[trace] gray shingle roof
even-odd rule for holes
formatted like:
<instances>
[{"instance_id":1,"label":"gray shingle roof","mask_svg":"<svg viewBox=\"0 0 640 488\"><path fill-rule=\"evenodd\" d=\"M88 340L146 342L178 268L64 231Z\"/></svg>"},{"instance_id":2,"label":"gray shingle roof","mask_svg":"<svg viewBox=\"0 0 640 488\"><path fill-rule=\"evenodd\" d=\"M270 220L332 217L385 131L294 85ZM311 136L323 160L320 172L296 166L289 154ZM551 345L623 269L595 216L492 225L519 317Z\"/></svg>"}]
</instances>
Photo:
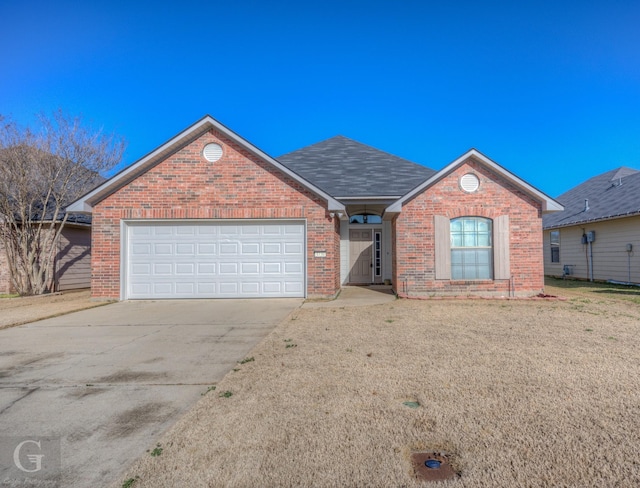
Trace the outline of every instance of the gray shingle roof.
<instances>
[{"instance_id":1,"label":"gray shingle roof","mask_svg":"<svg viewBox=\"0 0 640 488\"><path fill-rule=\"evenodd\" d=\"M564 211L545 215L543 219L543 225L545 229L565 226L640 213L640 171L625 167L621 167L591 178L561 195L556 200L566 207ZM585 210L585 200L588 200L588 210Z\"/></svg>"},{"instance_id":2,"label":"gray shingle roof","mask_svg":"<svg viewBox=\"0 0 640 488\"><path fill-rule=\"evenodd\" d=\"M337 136L275 158L282 164L309 181L333 197L400 196L405 194L436 173L434 170L390 154L342 136Z\"/></svg>"}]
</instances>

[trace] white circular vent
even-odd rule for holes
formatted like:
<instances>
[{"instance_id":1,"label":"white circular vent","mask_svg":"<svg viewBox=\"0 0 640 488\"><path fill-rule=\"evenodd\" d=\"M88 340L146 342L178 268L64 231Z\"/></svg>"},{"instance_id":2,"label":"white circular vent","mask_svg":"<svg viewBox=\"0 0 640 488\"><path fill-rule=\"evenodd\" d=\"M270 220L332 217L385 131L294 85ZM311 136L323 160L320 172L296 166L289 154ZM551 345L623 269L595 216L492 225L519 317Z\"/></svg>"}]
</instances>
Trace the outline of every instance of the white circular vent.
<instances>
[{"instance_id":1,"label":"white circular vent","mask_svg":"<svg viewBox=\"0 0 640 488\"><path fill-rule=\"evenodd\" d=\"M479 187L479 179L475 174L469 173L464 175L460 179L460 186L462 190L469 193L477 191Z\"/></svg>"},{"instance_id":2,"label":"white circular vent","mask_svg":"<svg viewBox=\"0 0 640 488\"><path fill-rule=\"evenodd\" d=\"M206 160L210 162L215 162L219 160L222 156L223 152L222 148L219 144L215 143L209 143L204 147L203 154Z\"/></svg>"}]
</instances>

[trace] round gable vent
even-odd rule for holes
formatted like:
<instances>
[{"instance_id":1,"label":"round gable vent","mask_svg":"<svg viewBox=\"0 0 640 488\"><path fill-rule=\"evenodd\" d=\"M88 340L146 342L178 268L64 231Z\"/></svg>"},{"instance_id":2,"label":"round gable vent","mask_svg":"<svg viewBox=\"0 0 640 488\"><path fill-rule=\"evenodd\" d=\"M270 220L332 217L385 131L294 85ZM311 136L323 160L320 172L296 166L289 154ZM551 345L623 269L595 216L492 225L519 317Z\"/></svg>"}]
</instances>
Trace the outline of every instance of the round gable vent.
<instances>
[{"instance_id":1,"label":"round gable vent","mask_svg":"<svg viewBox=\"0 0 640 488\"><path fill-rule=\"evenodd\" d=\"M215 143L209 143L204 147L203 151L203 155L206 160L210 162L215 162L219 160L222 156L223 152L222 148L219 144Z\"/></svg>"},{"instance_id":2,"label":"round gable vent","mask_svg":"<svg viewBox=\"0 0 640 488\"><path fill-rule=\"evenodd\" d=\"M460 179L460 186L463 191L470 193L477 191L479 187L479 179L475 174L469 173L464 175Z\"/></svg>"}]
</instances>

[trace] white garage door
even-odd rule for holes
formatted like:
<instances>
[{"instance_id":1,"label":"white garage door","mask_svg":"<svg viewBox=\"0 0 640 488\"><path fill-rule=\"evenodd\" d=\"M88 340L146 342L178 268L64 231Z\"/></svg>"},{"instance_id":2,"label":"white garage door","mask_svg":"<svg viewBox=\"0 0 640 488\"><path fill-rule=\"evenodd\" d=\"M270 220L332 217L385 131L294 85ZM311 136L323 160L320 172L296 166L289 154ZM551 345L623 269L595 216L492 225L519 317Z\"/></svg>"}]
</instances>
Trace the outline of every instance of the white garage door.
<instances>
[{"instance_id":1,"label":"white garage door","mask_svg":"<svg viewBox=\"0 0 640 488\"><path fill-rule=\"evenodd\" d=\"M178 222L130 222L126 227L125 299L287 297L305 297L305 226L303 222L280 221Z\"/></svg>"}]
</instances>

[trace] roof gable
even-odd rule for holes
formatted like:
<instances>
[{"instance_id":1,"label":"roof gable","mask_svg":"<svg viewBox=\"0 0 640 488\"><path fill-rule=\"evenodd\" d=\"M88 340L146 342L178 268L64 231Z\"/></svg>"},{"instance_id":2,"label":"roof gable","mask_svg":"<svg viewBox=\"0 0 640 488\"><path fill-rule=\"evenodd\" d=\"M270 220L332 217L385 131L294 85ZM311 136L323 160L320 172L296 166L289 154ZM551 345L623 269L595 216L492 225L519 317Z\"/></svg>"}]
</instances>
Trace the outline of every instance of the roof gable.
<instances>
[{"instance_id":1,"label":"roof gable","mask_svg":"<svg viewBox=\"0 0 640 488\"><path fill-rule=\"evenodd\" d=\"M437 182L456 168L465 163L468 159L472 158L476 161L486 166L541 203L543 212L555 212L563 209L562 205L539 190L527 183L510 172L475 149L471 149L465 153L444 168L433 175L421 184L388 207L384 212L393 213L401 213L402 205L419 193L422 192Z\"/></svg>"},{"instance_id":2,"label":"roof gable","mask_svg":"<svg viewBox=\"0 0 640 488\"><path fill-rule=\"evenodd\" d=\"M620 167L593 177L578 185L559 196L557 200L564 205L565 210L556 214L545 216L543 220L544 229L560 227L636 214L640 214L640 171L626 167Z\"/></svg>"},{"instance_id":3,"label":"roof gable","mask_svg":"<svg viewBox=\"0 0 640 488\"><path fill-rule=\"evenodd\" d=\"M418 184L433 175L435 171L431 169L342 136L336 136L278 157L278 161L336 198L347 197L377 197L384 196L397 198L407 193Z\"/></svg>"},{"instance_id":4,"label":"roof gable","mask_svg":"<svg viewBox=\"0 0 640 488\"><path fill-rule=\"evenodd\" d=\"M273 158L207 114L206 116L178 134L168 141L118 173L67 207L68 212L81 212L90 213L95 205L119 189L125 186L181 148L187 145L212 128L217 130L235 142L254 155L275 167L283 173L289 176L306 188L323 198L327 201L329 210L343 211L345 207L330 195Z\"/></svg>"}]
</instances>

